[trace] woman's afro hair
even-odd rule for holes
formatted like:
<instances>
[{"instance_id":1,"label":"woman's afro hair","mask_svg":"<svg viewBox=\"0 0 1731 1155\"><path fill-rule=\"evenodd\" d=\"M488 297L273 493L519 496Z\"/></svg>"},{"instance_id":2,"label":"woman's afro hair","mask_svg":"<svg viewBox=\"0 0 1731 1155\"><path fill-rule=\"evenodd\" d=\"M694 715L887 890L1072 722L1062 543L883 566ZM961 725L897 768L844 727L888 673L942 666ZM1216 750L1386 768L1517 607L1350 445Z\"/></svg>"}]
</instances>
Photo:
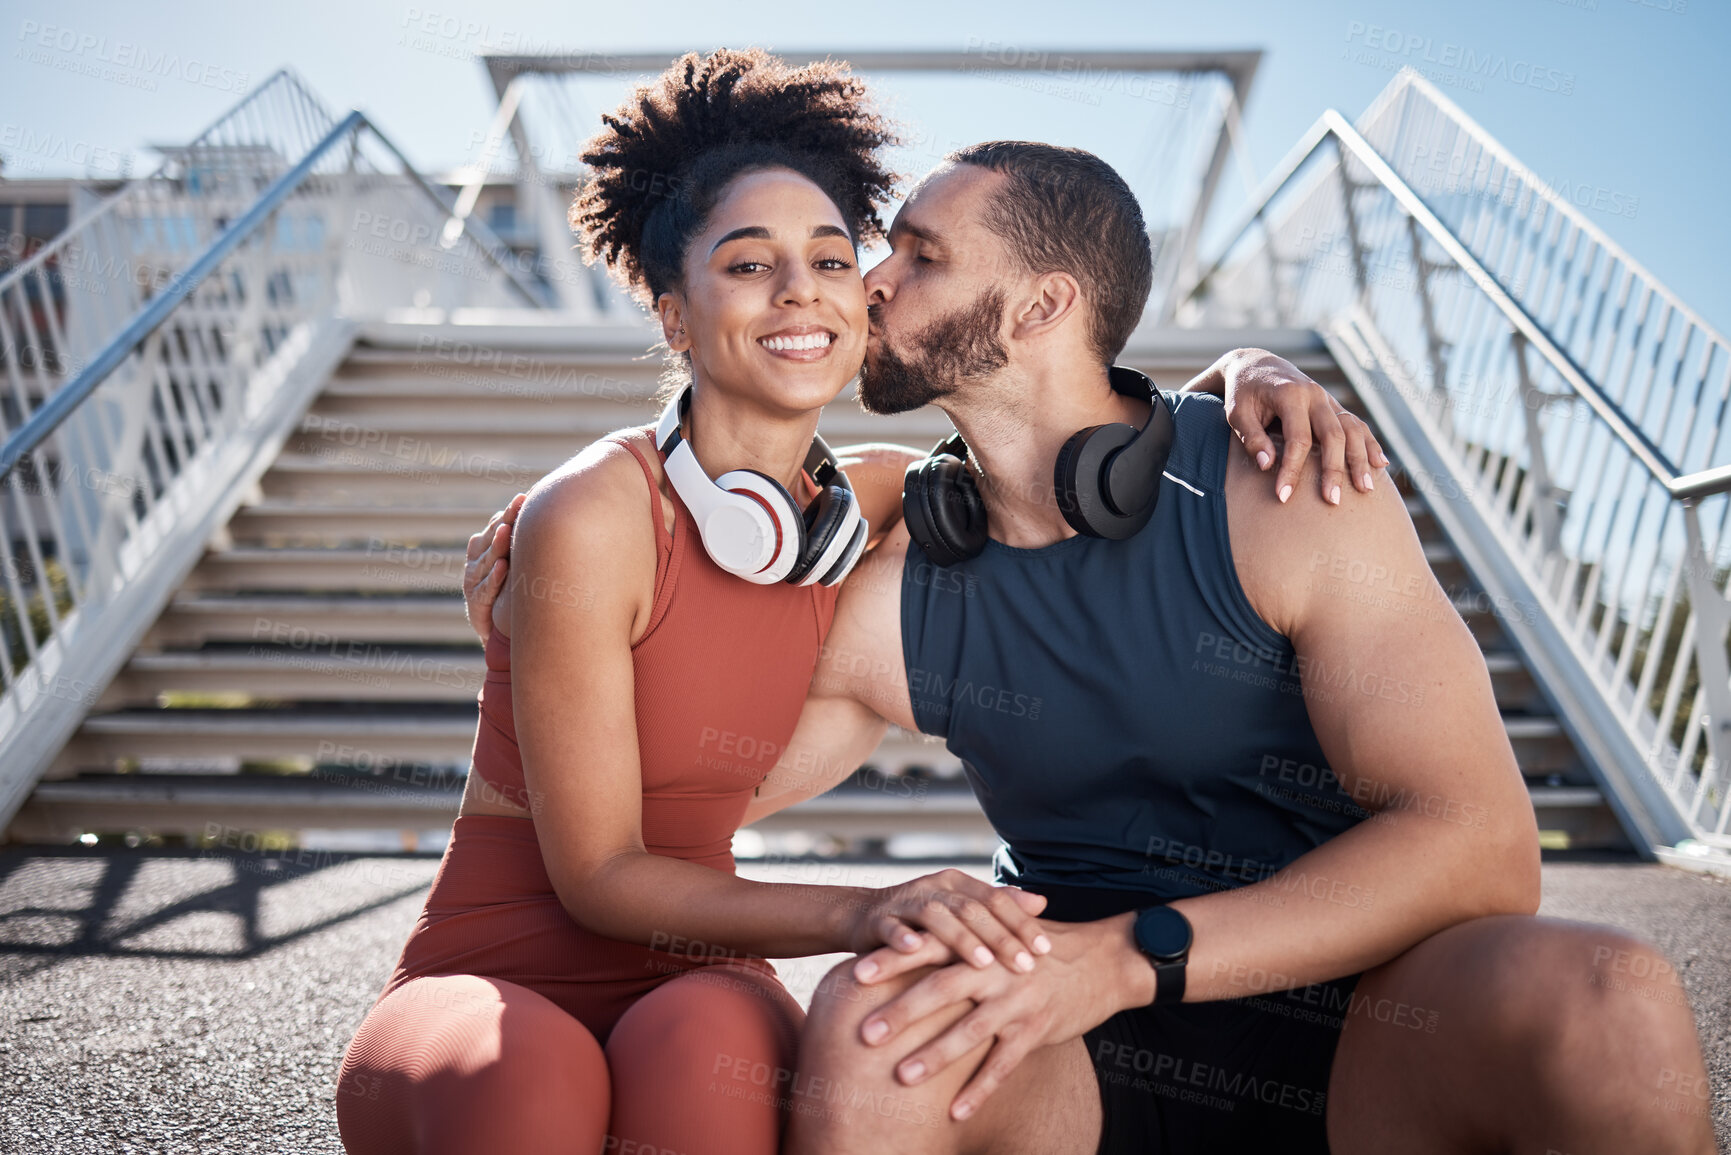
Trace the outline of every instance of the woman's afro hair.
<instances>
[{"instance_id":1,"label":"woman's afro hair","mask_svg":"<svg viewBox=\"0 0 1731 1155\"><path fill-rule=\"evenodd\" d=\"M602 120L606 127L587 144L581 158L592 173L568 213L586 262L604 261L647 304L682 281L685 250L730 180L744 172L769 167L788 167L816 183L837 205L856 243L884 235L878 211L894 187L896 176L884 167L879 151L899 142L894 126L875 111L864 84L841 63L823 61L796 68L759 48L686 54Z\"/></svg>"}]
</instances>

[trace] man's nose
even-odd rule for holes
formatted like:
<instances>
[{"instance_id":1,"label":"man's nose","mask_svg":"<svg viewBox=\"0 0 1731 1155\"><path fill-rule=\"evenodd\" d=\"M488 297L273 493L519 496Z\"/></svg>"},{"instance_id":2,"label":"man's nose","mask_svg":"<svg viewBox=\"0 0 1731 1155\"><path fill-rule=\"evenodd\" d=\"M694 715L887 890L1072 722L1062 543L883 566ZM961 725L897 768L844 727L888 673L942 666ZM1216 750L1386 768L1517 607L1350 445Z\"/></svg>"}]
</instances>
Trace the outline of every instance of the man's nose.
<instances>
[{"instance_id":1,"label":"man's nose","mask_svg":"<svg viewBox=\"0 0 1731 1155\"><path fill-rule=\"evenodd\" d=\"M890 300L894 295L894 287L892 279L887 275L885 266L890 262L886 260L867 272L864 278L864 285L867 295L867 306L880 305Z\"/></svg>"}]
</instances>

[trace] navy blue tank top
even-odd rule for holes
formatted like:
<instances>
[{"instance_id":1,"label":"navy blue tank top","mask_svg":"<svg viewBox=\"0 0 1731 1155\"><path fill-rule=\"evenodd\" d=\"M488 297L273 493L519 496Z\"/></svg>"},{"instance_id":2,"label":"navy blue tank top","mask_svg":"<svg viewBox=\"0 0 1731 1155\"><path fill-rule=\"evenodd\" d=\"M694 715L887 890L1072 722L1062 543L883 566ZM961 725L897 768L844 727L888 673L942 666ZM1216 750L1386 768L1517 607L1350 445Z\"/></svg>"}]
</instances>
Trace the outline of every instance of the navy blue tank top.
<instances>
[{"instance_id":1,"label":"navy blue tank top","mask_svg":"<svg viewBox=\"0 0 1731 1155\"><path fill-rule=\"evenodd\" d=\"M1366 817L1328 769L1308 717L1292 645L1254 612L1237 578L1229 542L1224 487L1228 454L1235 442L1218 397L1167 392L1176 413L1176 437L1154 515L1143 531L1121 542L1078 535L1040 549L1020 549L992 540L976 558L941 569L910 543L901 586L903 646L916 724L960 758L985 814L1004 841L995 863L998 880L1034 889L1097 888L1145 893L1159 903L1256 882Z\"/></svg>"}]
</instances>

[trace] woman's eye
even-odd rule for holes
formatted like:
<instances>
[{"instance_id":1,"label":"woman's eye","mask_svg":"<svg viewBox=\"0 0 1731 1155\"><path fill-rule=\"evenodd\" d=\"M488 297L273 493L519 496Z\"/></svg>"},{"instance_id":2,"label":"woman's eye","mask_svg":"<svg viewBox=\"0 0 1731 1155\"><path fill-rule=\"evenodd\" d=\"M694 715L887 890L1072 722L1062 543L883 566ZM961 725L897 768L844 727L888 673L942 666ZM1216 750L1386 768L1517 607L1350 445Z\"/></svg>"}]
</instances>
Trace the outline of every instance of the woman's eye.
<instances>
[{"instance_id":1,"label":"woman's eye","mask_svg":"<svg viewBox=\"0 0 1731 1155\"><path fill-rule=\"evenodd\" d=\"M852 262L839 258L824 258L817 262L818 266L834 271L848 270L855 267Z\"/></svg>"},{"instance_id":2,"label":"woman's eye","mask_svg":"<svg viewBox=\"0 0 1731 1155\"><path fill-rule=\"evenodd\" d=\"M767 265L761 262L745 261L730 266L729 271L735 273L747 274L765 269Z\"/></svg>"}]
</instances>

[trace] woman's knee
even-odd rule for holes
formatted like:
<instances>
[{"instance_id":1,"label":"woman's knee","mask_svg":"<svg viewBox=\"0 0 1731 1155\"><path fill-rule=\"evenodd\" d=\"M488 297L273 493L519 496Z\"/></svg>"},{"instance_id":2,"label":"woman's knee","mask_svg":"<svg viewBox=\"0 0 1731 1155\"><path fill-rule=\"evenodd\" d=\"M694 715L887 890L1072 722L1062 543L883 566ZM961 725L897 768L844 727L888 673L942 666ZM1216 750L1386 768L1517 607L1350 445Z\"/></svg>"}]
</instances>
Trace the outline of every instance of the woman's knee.
<instances>
[{"instance_id":1,"label":"woman's knee","mask_svg":"<svg viewBox=\"0 0 1731 1155\"><path fill-rule=\"evenodd\" d=\"M667 982L637 1001L620 1019L609 1038L606 1050L613 1077L613 1111L608 1151L706 1151L768 1155L778 1147L797 1055L798 1031L802 1013L796 1000L771 976L755 969L711 966Z\"/></svg>"},{"instance_id":2,"label":"woman's knee","mask_svg":"<svg viewBox=\"0 0 1731 1155\"><path fill-rule=\"evenodd\" d=\"M544 997L514 984L476 976L436 976L413 980L380 999L347 1049L339 1079L337 1099L339 1126L351 1152L460 1150L480 1140L539 1142L562 1135L557 1149L585 1150L590 1136L598 1145L606 1127L611 1082L602 1049L584 1026Z\"/></svg>"},{"instance_id":3,"label":"woman's knee","mask_svg":"<svg viewBox=\"0 0 1731 1155\"><path fill-rule=\"evenodd\" d=\"M639 999L618 1021L605 1050L615 1069L646 1062L665 1072L671 1064L710 1076L735 1063L793 1062L804 1015L797 1002L775 978L754 969L713 966L674 979Z\"/></svg>"}]
</instances>

